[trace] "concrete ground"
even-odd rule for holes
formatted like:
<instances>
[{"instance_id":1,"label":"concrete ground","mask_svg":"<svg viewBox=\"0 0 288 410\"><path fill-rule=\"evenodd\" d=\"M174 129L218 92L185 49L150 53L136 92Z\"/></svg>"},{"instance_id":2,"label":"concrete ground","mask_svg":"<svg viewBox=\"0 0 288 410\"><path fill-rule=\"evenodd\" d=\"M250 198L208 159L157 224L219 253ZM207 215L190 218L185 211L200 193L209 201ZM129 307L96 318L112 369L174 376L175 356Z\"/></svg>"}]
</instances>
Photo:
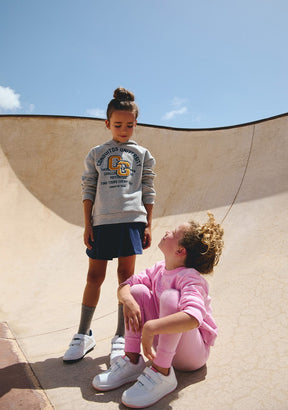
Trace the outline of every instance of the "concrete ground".
<instances>
[{"instance_id":1,"label":"concrete ground","mask_svg":"<svg viewBox=\"0 0 288 410\"><path fill-rule=\"evenodd\" d=\"M150 408L179 410L196 408L210 410L253 409L288 409L287 316L288 266L287 238L288 224L288 114L253 123L220 129L196 130L181 130L139 125L134 139L149 149L157 160L156 177L157 202L155 206L152 247L137 259L136 272L163 258L156 245L166 230L190 219L206 221L206 210L211 210L225 229L225 248L220 263L209 280L215 319L219 327L219 335L206 367L192 373L177 372L178 384L177 390ZM0 116L0 227L0 273L1 289L0 312L0 409L125 409L119 402L124 387L108 393L97 393L90 384L94 375L107 368L110 343L116 324L116 261L110 263L93 324L97 347L82 361L73 365L63 365L62 356L77 328L87 268L87 259L82 241L82 211L80 185L84 157L91 147L110 139L103 120L65 117Z\"/></svg>"}]
</instances>

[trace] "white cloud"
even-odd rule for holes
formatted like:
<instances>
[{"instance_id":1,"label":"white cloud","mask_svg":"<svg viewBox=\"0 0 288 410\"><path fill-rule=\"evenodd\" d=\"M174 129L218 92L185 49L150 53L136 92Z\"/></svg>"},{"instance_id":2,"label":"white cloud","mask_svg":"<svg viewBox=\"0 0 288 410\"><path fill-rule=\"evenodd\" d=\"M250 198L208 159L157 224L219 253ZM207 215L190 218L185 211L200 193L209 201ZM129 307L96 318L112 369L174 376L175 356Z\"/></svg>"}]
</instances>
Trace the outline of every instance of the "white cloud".
<instances>
[{"instance_id":1,"label":"white cloud","mask_svg":"<svg viewBox=\"0 0 288 410\"><path fill-rule=\"evenodd\" d=\"M171 104L174 109L170 110L171 111L166 112L162 118L164 120L170 120L174 118L179 115L182 115L188 112L188 110L185 104L187 103L187 99L176 97L175 96L171 102Z\"/></svg>"},{"instance_id":2,"label":"white cloud","mask_svg":"<svg viewBox=\"0 0 288 410\"><path fill-rule=\"evenodd\" d=\"M8 87L6 87L0 86L0 110L3 111L12 111L17 109L21 107L20 100L20 95L15 93L15 91Z\"/></svg>"},{"instance_id":3,"label":"white cloud","mask_svg":"<svg viewBox=\"0 0 288 410\"><path fill-rule=\"evenodd\" d=\"M187 100L187 99L180 98L178 97L174 97L172 101L172 105L176 108L180 107L186 104Z\"/></svg>"},{"instance_id":4,"label":"white cloud","mask_svg":"<svg viewBox=\"0 0 288 410\"><path fill-rule=\"evenodd\" d=\"M86 112L87 115L99 118L106 118L106 114L104 110L95 108L96 109L87 109Z\"/></svg>"},{"instance_id":5,"label":"white cloud","mask_svg":"<svg viewBox=\"0 0 288 410\"><path fill-rule=\"evenodd\" d=\"M183 107L175 110L172 110L166 113L165 114L162 118L162 119L166 120L170 120L174 118L174 117L178 115L182 115L186 113L187 111L187 107Z\"/></svg>"}]
</instances>

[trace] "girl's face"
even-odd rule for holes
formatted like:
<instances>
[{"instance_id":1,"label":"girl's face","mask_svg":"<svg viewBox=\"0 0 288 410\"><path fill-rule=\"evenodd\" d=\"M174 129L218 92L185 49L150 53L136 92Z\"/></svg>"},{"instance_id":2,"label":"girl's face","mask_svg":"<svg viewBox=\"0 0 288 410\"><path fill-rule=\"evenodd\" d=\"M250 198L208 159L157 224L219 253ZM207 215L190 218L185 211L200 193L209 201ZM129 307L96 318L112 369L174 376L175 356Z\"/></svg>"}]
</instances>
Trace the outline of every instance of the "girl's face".
<instances>
[{"instance_id":1,"label":"girl's face","mask_svg":"<svg viewBox=\"0 0 288 410\"><path fill-rule=\"evenodd\" d=\"M181 245L179 245L179 241L183 238L184 232L189 228L189 224L182 224L172 231L167 231L161 240L159 244L159 249L163 252L164 256L169 255L171 256L177 252L181 247Z\"/></svg>"},{"instance_id":2,"label":"girl's face","mask_svg":"<svg viewBox=\"0 0 288 410\"><path fill-rule=\"evenodd\" d=\"M131 137L136 126L137 120L136 122L135 114L132 112L122 110L120 111L114 111L111 116L109 121L106 119L106 127L111 131L113 139L118 142L128 142Z\"/></svg>"}]
</instances>

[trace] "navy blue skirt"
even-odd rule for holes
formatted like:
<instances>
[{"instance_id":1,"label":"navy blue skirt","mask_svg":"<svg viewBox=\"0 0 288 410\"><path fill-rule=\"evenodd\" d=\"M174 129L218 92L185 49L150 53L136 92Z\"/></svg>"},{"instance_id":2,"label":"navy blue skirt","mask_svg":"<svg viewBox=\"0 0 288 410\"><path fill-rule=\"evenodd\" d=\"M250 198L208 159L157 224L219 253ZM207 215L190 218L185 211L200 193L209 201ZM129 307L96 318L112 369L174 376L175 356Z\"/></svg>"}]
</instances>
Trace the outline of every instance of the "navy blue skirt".
<instances>
[{"instance_id":1,"label":"navy blue skirt","mask_svg":"<svg viewBox=\"0 0 288 410\"><path fill-rule=\"evenodd\" d=\"M142 244L143 242L144 232L146 225L145 223L134 222L132 223L123 223L97 226L93 226L94 242L91 242L92 250L86 249L86 254L90 257L88 258L103 260L111 260L115 258L130 256L138 254L142 254L143 249Z\"/></svg>"}]
</instances>

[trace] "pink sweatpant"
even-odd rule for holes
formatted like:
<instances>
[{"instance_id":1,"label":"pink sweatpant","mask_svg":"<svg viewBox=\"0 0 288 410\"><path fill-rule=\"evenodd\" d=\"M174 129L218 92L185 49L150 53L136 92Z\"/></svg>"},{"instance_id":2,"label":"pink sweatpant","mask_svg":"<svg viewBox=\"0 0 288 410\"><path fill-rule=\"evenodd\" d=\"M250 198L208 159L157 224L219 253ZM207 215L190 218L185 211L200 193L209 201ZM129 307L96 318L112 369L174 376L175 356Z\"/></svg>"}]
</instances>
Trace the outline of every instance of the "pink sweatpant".
<instances>
[{"instance_id":1,"label":"pink sweatpant","mask_svg":"<svg viewBox=\"0 0 288 410\"><path fill-rule=\"evenodd\" d=\"M183 333L167 334L163 334L154 337L154 348L156 352L155 364L168 369L172 364L177 370L188 371L192 371L198 369L204 365L208 358L210 348L204 342L198 328ZM130 287L131 293L139 305L141 310L142 322L143 326L146 321L170 315L179 311L178 306L180 295L177 290L171 289L164 291L160 298L159 315L158 316L154 298L149 289L144 284L137 284ZM125 332L125 352L130 352L141 353L141 332L135 333L126 329Z\"/></svg>"}]
</instances>

